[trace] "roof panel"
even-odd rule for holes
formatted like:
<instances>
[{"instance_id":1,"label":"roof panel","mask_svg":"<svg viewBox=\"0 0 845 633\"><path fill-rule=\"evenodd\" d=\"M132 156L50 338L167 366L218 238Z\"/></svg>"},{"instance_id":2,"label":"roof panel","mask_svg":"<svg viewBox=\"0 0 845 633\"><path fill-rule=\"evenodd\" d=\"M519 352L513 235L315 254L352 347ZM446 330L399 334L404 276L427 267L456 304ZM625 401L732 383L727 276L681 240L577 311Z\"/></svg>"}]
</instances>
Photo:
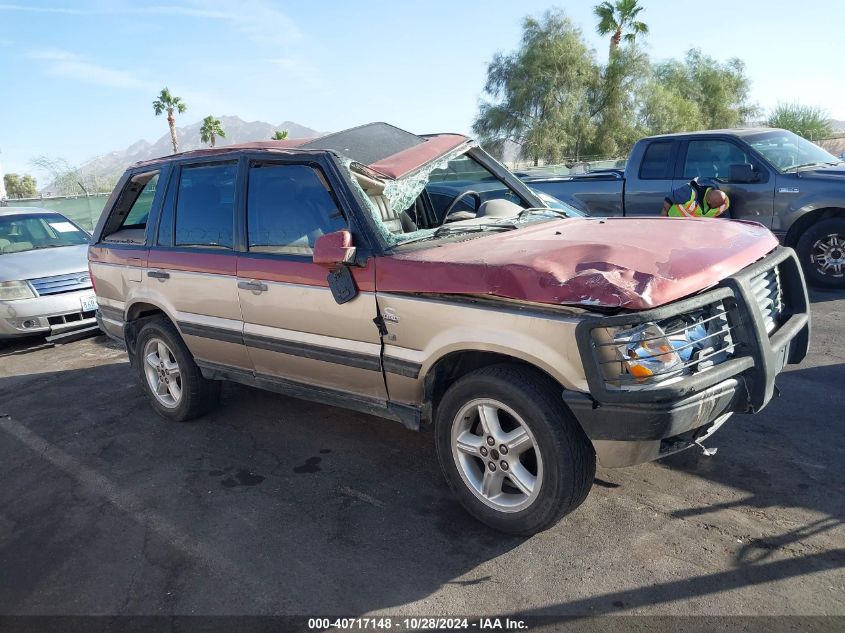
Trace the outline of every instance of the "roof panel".
<instances>
[{"instance_id":1,"label":"roof panel","mask_svg":"<svg viewBox=\"0 0 845 633\"><path fill-rule=\"evenodd\" d=\"M340 153L361 164L371 165L387 157L398 153L425 142L421 137L386 123L378 122L363 125L324 136L308 142L299 147L306 149L330 150Z\"/></svg>"}]
</instances>

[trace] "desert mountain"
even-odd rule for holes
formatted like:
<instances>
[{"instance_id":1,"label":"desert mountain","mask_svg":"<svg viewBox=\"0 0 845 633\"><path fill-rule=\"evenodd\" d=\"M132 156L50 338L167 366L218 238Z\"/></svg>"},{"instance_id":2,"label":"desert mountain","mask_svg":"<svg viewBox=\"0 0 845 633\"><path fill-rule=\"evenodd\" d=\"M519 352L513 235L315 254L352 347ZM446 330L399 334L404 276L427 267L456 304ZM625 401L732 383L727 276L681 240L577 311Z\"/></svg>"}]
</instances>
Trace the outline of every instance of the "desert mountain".
<instances>
[{"instance_id":1,"label":"desert mountain","mask_svg":"<svg viewBox=\"0 0 845 633\"><path fill-rule=\"evenodd\" d=\"M136 162L167 155L172 152L170 135L168 131L153 143L141 139L125 149L114 151L90 160L80 167L79 172L90 182L95 183L93 189L100 189L97 184L108 183L108 189L128 166ZM288 138L309 138L318 136L322 133L289 120L276 125L260 121L247 122L236 116L220 116L220 120L227 137L216 139L216 147L252 141L270 140L276 130L288 130ZM177 127L179 151L188 151L208 146L200 141L201 121L182 127ZM162 116L162 126L166 131L166 122Z\"/></svg>"}]
</instances>

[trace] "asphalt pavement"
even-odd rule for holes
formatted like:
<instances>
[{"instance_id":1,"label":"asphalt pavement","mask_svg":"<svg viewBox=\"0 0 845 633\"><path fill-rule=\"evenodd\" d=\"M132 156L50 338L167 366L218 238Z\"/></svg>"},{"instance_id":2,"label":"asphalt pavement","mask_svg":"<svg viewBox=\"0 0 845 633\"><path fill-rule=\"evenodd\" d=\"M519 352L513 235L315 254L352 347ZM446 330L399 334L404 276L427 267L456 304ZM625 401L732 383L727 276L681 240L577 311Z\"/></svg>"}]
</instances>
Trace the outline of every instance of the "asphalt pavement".
<instances>
[{"instance_id":1,"label":"asphalt pavement","mask_svg":"<svg viewBox=\"0 0 845 633\"><path fill-rule=\"evenodd\" d=\"M370 614L435 615L536 613L555 616L595 614L845 614L845 293L814 293L813 336L810 358L778 379L782 395L757 416L734 416L708 443L720 449L714 458L690 451L641 467L613 470L599 468L594 488L584 505L550 530L528 539L499 535L468 517L451 497L438 470L431 433L413 433L395 422L226 383L220 409L196 422L179 424L162 421L148 406L122 349L102 336L55 346L29 341L0 346L0 614L156 614Z\"/></svg>"}]
</instances>

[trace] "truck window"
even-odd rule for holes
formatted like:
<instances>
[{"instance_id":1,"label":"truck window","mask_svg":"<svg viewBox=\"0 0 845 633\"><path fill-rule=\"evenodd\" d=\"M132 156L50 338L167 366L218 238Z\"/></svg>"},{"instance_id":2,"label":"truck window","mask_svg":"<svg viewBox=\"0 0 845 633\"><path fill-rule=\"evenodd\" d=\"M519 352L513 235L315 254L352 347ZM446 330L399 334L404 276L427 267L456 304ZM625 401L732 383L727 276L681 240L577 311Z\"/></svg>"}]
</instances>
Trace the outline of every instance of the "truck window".
<instances>
[{"instance_id":1,"label":"truck window","mask_svg":"<svg viewBox=\"0 0 845 633\"><path fill-rule=\"evenodd\" d=\"M159 177L159 171L155 171L134 175L125 185L112 211L103 231L103 238L107 241L133 243L144 243L147 222L152 206Z\"/></svg>"},{"instance_id":2,"label":"truck window","mask_svg":"<svg viewBox=\"0 0 845 633\"><path fill-rule=\"evenodd\" d=\"M234 205L235 181L237 166L235 162L219 164L188 166L182 168L177 194L175 228L175 246L194 246L233 249Z\"/></svg>"},{"instance_id":3,"label":"truck window","mask_svg":"<svg viewBox=\"0 0 845 633\"><path fill-rule=\"evenodd\" d=\"M697 177L728 180L731 165L738 164L750 163L747 154L736 145L730 142L722 140L711 140L693 140L689 142L684 167L683 175L684 179L691 179Z\"/></svg>"},{"instance_id":4,"label":"truck window","mask_svg":"<svg viewBox=\"0 0 845 633\"><path fill-rule=\"evenodd\" d=\"M672 177L670 164L672 141L654 142L649 144L645 151L641 165L639 175L639 179L652 180L669 179Z\"/></svg>"},{"instance_id":5,"label":"truck window","mask_svg":"<svg viewBox=\"0 0 845 633\"><path fill-rule=\"evenodd\" d=\"M346 228L347 224L322 174L310 166L304 165L256 162L250 165L247 198L247 225L249 251L254 252L264 252L301 255L311 255L315 240L322 235Z\"/></svg>"}]
</instances>

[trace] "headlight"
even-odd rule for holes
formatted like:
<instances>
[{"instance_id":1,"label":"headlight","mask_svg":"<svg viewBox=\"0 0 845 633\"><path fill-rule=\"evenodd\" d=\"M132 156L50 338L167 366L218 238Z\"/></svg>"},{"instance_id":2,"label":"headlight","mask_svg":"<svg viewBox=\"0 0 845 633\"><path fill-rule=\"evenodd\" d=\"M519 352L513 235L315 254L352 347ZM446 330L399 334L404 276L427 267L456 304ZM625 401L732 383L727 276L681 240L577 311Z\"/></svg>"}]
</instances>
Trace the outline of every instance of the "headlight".
<instances>
[{"instance_id":1,"label":"headlight","mask_svg":"<svg viewBox=\"0 0 845 633\"><path fill-rule=\"evenodd\" d=\"M29 284L25 281L5 281L0 283L0 300L6 301L33 298L36 296Z\"/></svg>"},{"instance_id":2,"label":"headlight","mask_svg":"<svg viewBox=\"0 0 845 633\"><path fill-rule=\"evenodd\" d=\"M680 355L675 351L671 342L662 328L655 323L649 323L635 328L618 332L613 338L613 343L629 374L639 380L643 380L654 376L664 378L680 369L683 362Z\"/></svg>"},{"instance_id":3,"label":"headlight","mask_svg":"<svg viewBox=\"0 0 845 633\"><path fill-rule=\"evenodd\" d=\"M611 344L621 365L622 373L616 380L621 384L634 378L637 383L655 382L705 369L726 360L734 346L730 334L730 330L724 310L721 306L717 309L703 310L695 313L681 315L657 323L651 322L636 327L615 332Z\"/></svg>"}]
</instances>

